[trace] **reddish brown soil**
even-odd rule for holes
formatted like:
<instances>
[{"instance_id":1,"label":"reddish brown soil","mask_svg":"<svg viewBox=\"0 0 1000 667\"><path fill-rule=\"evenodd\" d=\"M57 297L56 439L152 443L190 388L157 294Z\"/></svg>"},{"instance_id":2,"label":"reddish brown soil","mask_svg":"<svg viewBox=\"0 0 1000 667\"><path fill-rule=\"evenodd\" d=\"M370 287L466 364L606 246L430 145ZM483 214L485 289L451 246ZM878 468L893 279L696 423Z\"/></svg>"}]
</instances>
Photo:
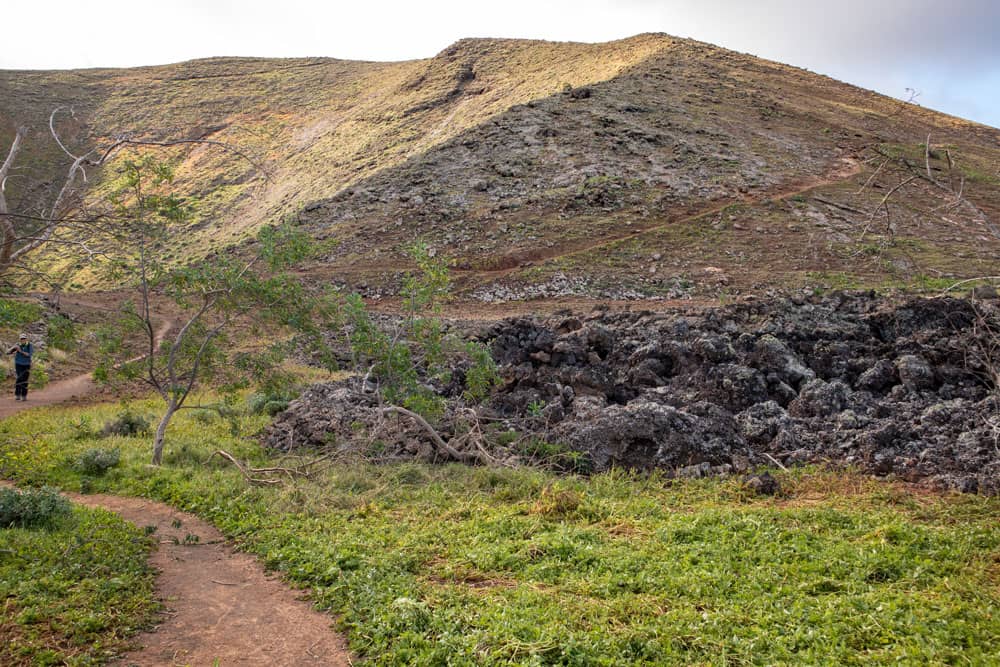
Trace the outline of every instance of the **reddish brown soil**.
<instances>
[{"instance_id":1,"label":"reddish brown soil","mask_svg":"<svg viewBox=\"0 0 1000 667\"><path fill-rule=\"evenodd\" d=\"M97 388L89 371L49 384L43 389L29 392L28 401L18 402L9 394L0 402L0 419L8 417L28 408L47 406L78 401L93 393ZM173 326L173 322L165 321L156 332L156 340L160 342Z\"/></svg>"},{"instance_id":2,"label":"reddish brown soil","mask_svg":"<svg viewBox=\"0 0 1000 667\"><path fill-rule=\"evenodd\" d=\"M149 562L158 572L156 594L164 607L158 627L135 638L136 648L116 663L124 667L261 665L276 666L321 665L334 667L354 664L344 639L331 628L331 618L311 608L308 602L277 579L266 574L254 557L234 551L217 529L194 516L155 501L98 494L88 495L65 493L71 500L84 506L112 511L139 527L153 527L158 543ZM0 481L0 486L11 486L9 482Z\"/></svg>"},{"instance_id":3,"label":"reddish brown soil","mask_svg":"<svg viewBox=\"0 0 1000 667\"><path fill-rule=\"evenodd\" d=\"M137 638L141 648L123 658L119 664L144 666L159 665L352 665L345 641L330 628L331 618L311 608L302 598L278 580L266 575L259 563L249 555L233 551L216 528L195 517L159 503L142 499L100 495L66 494L84 506L110 509L137 526L153 526L160 543L149 561L158 570L157 593L165 608L158 628ZM25 409L80 400L97 388L88 373L50 384L47 388L30 394L27 402L15 402L12 396L0 402L0 419ZM157 333L160 338L169 331L169 322Z\"/></svg>"},{"instance_id":4,"label":"reddish brown soil","mask_svg":"<svg viewBox=\"0 0 1000 667\"><path fill-rule=\"evenodd\" d=\"M16 402L11 392L5 396L0 403L0 418L6 418L26 409L69 402L82 397L90 393L95 389L95 385L89 374L82 374L71 378L50 384L42 390L30 392L27 402Z\"/></svg>"},{"instance_id":5,"label":"reddish brown soil","mask_svg":"<svg viewBox=\"0 0 1000 667\"><path fill-rule=\"evenodd\" d=\"M99 507L113 511L138 526L155 526L158 545L149 562L158 570L157 595L165 607L159 627L136 638L142 647L121 659L120 665L332 665L353 664L344 639L331 629L331 618L315 610L279 580L267 575L253 556L233 551L216 528L193 516L149 500L102 495L71 495L72 500L89 507Z\"/></svg>"}]
</instances>

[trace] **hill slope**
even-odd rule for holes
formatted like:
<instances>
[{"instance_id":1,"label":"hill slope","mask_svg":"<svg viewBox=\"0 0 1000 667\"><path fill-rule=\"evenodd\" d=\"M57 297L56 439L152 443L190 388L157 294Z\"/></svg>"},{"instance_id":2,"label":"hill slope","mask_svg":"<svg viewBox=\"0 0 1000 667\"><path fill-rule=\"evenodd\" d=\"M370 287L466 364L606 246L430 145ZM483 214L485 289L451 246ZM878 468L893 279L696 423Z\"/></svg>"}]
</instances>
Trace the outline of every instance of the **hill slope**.
<instances>
[{"instance_id":1,"label":"hill slope","mask_svg":"<svg viewBox=\"0 0 1000 667\"><path fill-rule=\"evenodd\" d=\"M677 296L696 292L738 292L770 286L915 285L995 272L1000 232L991 222L1000 218L1000 132L865 91L804 71L696 42L659 35L594 45L508 40L462 40L430 59L398 63L368 63L321 59L217 59L150 68L61 72L0 72L0 140L7 140L18 123L44 128L48 113L58 105L73 105L78 120L62 126L78 146L126 131L157 138L209 138L238 146L266 169L266 181L246 162L204 146L176 153L180 190L200 200L195 229L178 236L178 257L198 257L237 243L260 224L293 214L319 236L341 239L337 251L311 269L317 276L364 286L373 294L391 292L406 244L419 237L453 261L465 292L486 300L573 294L608 297ZM34 133L18 196L29 204L61 170L59 152L41 130ZM98 197L113 167L95 181L92 196ZM926 170L899 190L894 186ZM930 135L930 155L921 147Z\"/></svg>"}]
</instances>

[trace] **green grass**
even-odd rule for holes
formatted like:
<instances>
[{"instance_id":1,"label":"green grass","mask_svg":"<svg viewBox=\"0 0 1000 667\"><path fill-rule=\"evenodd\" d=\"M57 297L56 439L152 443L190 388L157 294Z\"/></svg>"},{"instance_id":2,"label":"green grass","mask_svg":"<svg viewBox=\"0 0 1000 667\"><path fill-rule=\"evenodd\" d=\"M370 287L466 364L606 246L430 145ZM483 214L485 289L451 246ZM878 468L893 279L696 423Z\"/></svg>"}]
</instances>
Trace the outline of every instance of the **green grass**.
<instances>
[{"instance_id":1,"label":"green grass","mask_svg":"<svg viewBox=\"0 0 1000 667\"><path fill-rule=\"evenodd\" d=\"M145 562L152 543L141 531L109 512L75 507L70 516L49 528L0 528L0 665L88 665L101 664L121 653L130 636L152 621L155 604L153 598L153 573Z\"/></svg>"},{"instance_id":2,"label":"green grass","mask_svg":"<svg viewBox=\"0 0 1000 667\"><path fill-rule=\"evenodd\" d=\"M538 471L402 464L378 467L340 462L312 481L276 488L248 487L235 468L206 456L217 447L256 462L268 460L255 442L233 438L227 423L182 415L170 432L164 468L145 467L150 445L144 439L108 438L100 446L121 448L122 464L87 484L95 490L153 497L202 515L297 586L308 587L317 606L335 613L353 648L375 665L870 664L997 664L1000 652L1000 500L979 497L920 494L848 473L782 472L783 498L756 498L742 490L738 480L672 480L614 472L589 478L559 477ZM53 483L72 488L82 483L71 462L95 442L74 437L73 424L84 410L34 410L0 424L0 473L29 484ZM117 406L87 409L96 423L112 418ZM265 424L265 418L250 418L241 426L250 430Z\"/></svg>"},{"instance_id":3,"label":"green grass","mask_svg":"<svg viewBox=\"0 0 1000 667\"><path fill-rule=\"evenodd\" d=\"M900 291L916 294L938 294L955 286L960 280L954 277L931 276L920 273L905 277L867 277L841 272L807 272L805 276L807 283L813 285L815 293L820 294L830 291L871 289L881 293ZM977 282L963 283L966 293L973 285L990 283L985 279Z\"/></svg>"}]
</instances>

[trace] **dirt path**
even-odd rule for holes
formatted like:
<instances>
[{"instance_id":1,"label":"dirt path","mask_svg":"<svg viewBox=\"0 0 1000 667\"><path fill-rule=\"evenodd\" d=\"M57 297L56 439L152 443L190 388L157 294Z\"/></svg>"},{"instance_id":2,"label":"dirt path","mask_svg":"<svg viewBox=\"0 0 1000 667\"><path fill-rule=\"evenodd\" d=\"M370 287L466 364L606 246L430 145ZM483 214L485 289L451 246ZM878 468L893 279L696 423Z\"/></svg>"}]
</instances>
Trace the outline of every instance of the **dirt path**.
<instances>
[{"instance_id":1,"label":"dirt path","mask_svg":"<svg viewBox=\"0 0 1000 667\"><path fill-rule=\"evenodd\" d=\"M792 182L755 194L717 200L702 208L690 208L649 224L632 227L625 231L613 231L598 238L583 238L571 241L565 240L558 241L551 247L539 247L512 249L507 254L499 253L499 266L492 268L473 266L452 266L453 274L466 280L494 281L510 276L524 269L526 265L537 265L591 252L644 236L650 233L689 223L718 213L735 204L759 205L771 200L784 200L822 188L841 183L861 173L864 167L856 158L842 157L832 169L824 175ZM378 261L368 258L364 262L349 266L338 266L332 269L326 266L311 266L302 272L307 275L327 277L361 276L382 273L398 273L402 268L397 258Z\"/></svg>"},{"instance_id":2,"label":"dirt path","mask_svg":"<svg viewBox=\"0 0 1000 667\"><path fill-rule=\"evenodd\" d=\"M29 401L21 402L15 401L12 395L6 393L0 401L0 419L8 417L30 408L63 403L90 393L96 388L90 374L82 374L77 376L60 381L51 383L42 390L29 392Z\"/></svg>"},{"instance_id":3,"label":"dirt path","mask_svg":"<svg viewBox=\"0 0 1000 667\"><path fill-rule=\"evenodd\" d=\"M706 209L691 213L678 218L632 229L623 233L613 234L596 239L589 239L557 245L551 248L538 248L522 258L516 251L514 256L517 260L510 265L495 269L456 269L456 273L472 273L479 277L494 279L506 277L522 269L524 260L540 263L559 260L589 252L618 243L625 242L668 227L689 223L702 218L717 214L733 204L760 204L769 200L783 200L844 181L862 172L862 166L853 159L841 158L839 166L826 176L791 184L753 196L725 200L714 204Z\"/></svg>"},{"instance_id":4,"label":"dirt path","mask_svg":"<svg viewBox=\"0 0 1000 667\"><path fill-rule=\"evenodd\" d=\"M158 665L224 666L229 665L352 665L344 639L331 629L331 618L317 611L276 578L268 577L253 556L233 551L216 528L198 518L153 501L112 496L67 494L75 503L112 510L138 527L155 526L159 544L149 562L159 571L156 594L166 607L162 623L156 630L137 637L142 648L124 657L119 664L147 666Z\"/></svg>"},{"instance_id":5,"label":"dirt path","mask_svg":"<svg viewBox=\"0 0 1000 667\"><path fill-rule=\"evenodd\" d=\"M29 391L28 401L17 402L12 395L6 393L0 401L0 420L28 409L64 403L83 397L93 392L96 387L90 373L84 373L66 379L51 383L42 389L35 391ZM163 323L157 331L155 337L158 344L167 334L175 323L168 321Z\"/></svg>"},{"instance_id":6,"label":"dirt path","mask_svg":"<svg viewBox=\"0 0 1000 667\"><path fill-rule=\"evenodd\" d=\"M149 562L158 571L155 593L166 609L156 630L139 635L135 640L142 647L126 655L117 664L123 667L260 665L278 666L318 665L336 667L354 664L344 639L331 628L331 618L313 609L310 604L276 578L268 576L252 556L233 551L218 530L203 520L160 503L143 499L94 494L95 495L64 494L79 505L110 510L139 527L154 526L158 545Z\"/></svg>"},{"instance_id":7,"label":"dirt path","mask_svg":"<svg viewBox=\"0 0 1000 667\"><path fill-rule=\"evenodd\" d=\"M336 666L353 664L344 639L331 629L331 618L315 610L279 580L266 575L259 563L252 556L234 551L216 528L200 519L160 503L143 499L102 495L64 494L79 504L111 510L139 527L154 526L158 544L149 561L158 570L157 595L166 608L157 630L138 636L140 649L124 657L118 664L125 666L185 666L268 665L280 666L313 665ZM0 419L30 408L58 404L86 396L97 388L88 373L57 382L30 394L28 402L15 402L11 396L0 401ZM156 332L157 342L166 336L174 323L167 321Z\"/></svg>"}]
</instances>

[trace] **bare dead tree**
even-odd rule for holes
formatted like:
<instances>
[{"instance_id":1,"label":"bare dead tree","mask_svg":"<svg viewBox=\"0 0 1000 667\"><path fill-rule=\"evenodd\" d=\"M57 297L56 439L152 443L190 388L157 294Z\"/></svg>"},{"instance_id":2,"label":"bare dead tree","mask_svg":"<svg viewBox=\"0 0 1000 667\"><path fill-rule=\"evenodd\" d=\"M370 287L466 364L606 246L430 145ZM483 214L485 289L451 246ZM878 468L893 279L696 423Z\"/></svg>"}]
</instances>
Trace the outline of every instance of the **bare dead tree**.
<instances>
[{"instance_id":1,"label":"bare dead tree","mask_svg":"<svg viewBox=\"0 0 1000 667\"><path fill-rule=\"evenodd\" d=\"M863 244L876 225L881 228L878 258L886 247L894 245L896 233L908 216L915 220L921 216L942 217L955 212L960 212L1000 240L1000 229L979 206L967 196L965 177L950 150L946 148L935 151L932 144L932 135L928 134L923 145L922 160L893 151L878 145L867 147L872 153L863 161L872 168L872 173L853 195L858 196L876 188L883 188L885 193L873 207L866 211L850 207L837 207L864 217L857 238L858 243ZM941 169L931 165L936 158L944 161L948 167L943 177L934 174ZM918 204L922 200L926 201L928 191L936 191L936 204ZM855 255L867 253L867 245L858 249Z\"/></svg>"},{"instance_id":2,"label":"bare dead tree","mask_svg":"<svg viewBox=\"0 0 1000 667\"><path fill-rule=\"evenodd\" d=\"M981 208L968 198L965 191L965 177L957 167L956 161L948 149L943 149L948 168L946 181L936 178L931 163L934 152L932 148L932 135L928 133L924 145L924 162L922 170L912 161L900 156L894 156L876 146L875 151L883 157L882 162L859 192L863 191L872 185L878 175L891 165L908 176L889 191L873 212L872 219L880 209L886 209L890 199L912 184L923 183L939 191L943 199L942 203L929 212L935 214L961 210L965 211L991 234L1000 240L1000 229Z\"/></svg>"},{"instance_id":3,"label":"bare dead tree","mask_svg":"<svg viewBox=\"0 0 1000 667\"><path fill-rule=\"evenodd\" d=\"M48 130L53 140L71 163L53 201L37 216L12 212L6 196L7 180L18 156L22 150L28 129L22 126L17 129L6 158L0 169L0 256L0 276L19 266L24 271L31 271L21 263L26 256L48 244L57 244L79 248L89 255L94 255L94 250L88 245L89 235L80 233L88 226L86 220L72 217L70 213L79 206L82 188L88 181L87 169L100 167L130 140L124 137L113 140L106 146L77 155L68 148L56 129L56 118L62 112L72 113L71 109L56 107L49 116ZM74 232L71 238L57 238L57 232L71 228ZM89 226L94 227L99 223L95 218Z\"/></svg>"},{"instance_id":4,"label":"bare dead tree","mask_svg":"<svg viewBox=\"0 0 1000 667\"><path fill-rule=\"evenodd\" d=\"M12 211L6 195L6 185L19 155L23 150L28 127L18 127L0 171L0 276L9 276L18 271L25 277L49 282L50 277L31 268L24 260L34 252L50 244L79 250L88 260L102 254L92 243L94 236L113 228L116 221L105 212L92 213L81 211L82 195L88 180L88 169L101 168L127 147L166 148L188 145L205 145L220 148L250 163L257 174L268 180L268 172L259 161L227 143L206 139L155 140L138 138L130 133L120 134L81 154L73 152L59 134L55 123L60 113L74 114L72 108L58 107L49 115L48 130L51 138L71 162L54 199L37 214Z\"/></svg>"}]
</instances>

